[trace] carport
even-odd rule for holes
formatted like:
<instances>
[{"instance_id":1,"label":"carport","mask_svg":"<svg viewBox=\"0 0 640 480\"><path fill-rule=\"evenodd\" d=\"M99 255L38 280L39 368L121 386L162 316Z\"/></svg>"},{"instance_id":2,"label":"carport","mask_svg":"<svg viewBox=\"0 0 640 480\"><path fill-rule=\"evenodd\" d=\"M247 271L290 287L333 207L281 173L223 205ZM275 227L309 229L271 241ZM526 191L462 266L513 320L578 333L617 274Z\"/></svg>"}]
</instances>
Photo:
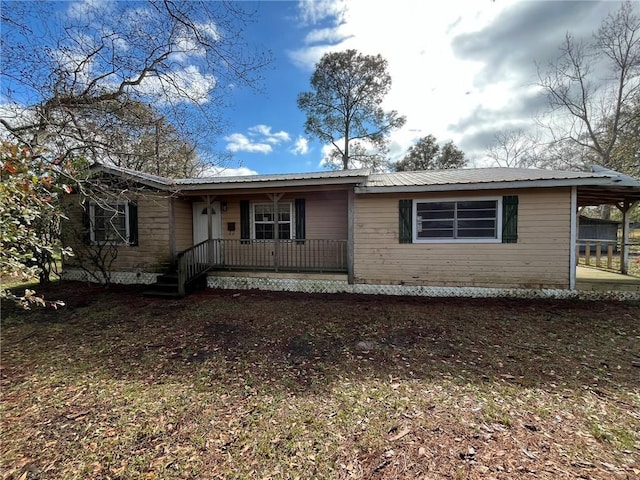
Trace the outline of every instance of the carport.
<instances>
[{"instance_id":1,"label":"carport","mask_svg":"<svg viewBox=\"0 0 640 480\"><path fill-rule=\"evenodd\" d=\"M622 213L622 235L620 241L620 274L628 275L630 250L632 245L630 235L631 212L640 200L640 180L618 172L600 167L592 167L592 173L604 174L602 183L597 185L581 186L574 187L575 207L572 219L573 255L577 259L577 238L579 210L581 207L610 205ZM575 276L576 272L574 267L572 282L572 288L575 288Z\"/></svg>"}]
</instances>

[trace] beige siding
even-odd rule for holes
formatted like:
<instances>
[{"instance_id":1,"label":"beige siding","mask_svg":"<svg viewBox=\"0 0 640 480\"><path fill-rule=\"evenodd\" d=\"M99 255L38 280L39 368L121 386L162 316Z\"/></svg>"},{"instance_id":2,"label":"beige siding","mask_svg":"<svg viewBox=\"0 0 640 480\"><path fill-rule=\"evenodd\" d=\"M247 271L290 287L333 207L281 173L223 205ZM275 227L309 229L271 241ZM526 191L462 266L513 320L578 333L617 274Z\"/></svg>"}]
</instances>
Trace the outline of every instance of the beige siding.
<instances>
[{"instance_id":1,"label":"beige siding","mask_svg":"<svg viewBox=\"0 0 640 480\"><path fill-rule=\"evenodd\" d=\"M138 208L138 235L139 241L137 246L116 246L117 253L111 265L111 271L146 271L150 272L162 270L170 262L169 239L169 200L166 195L160 194L147 193L143 195L131 196L130 200L136 201ZM65 244L72 247L76 255L67 261L66 266L77 267L81 265L90 270L96 269L88 260L91 247L84 244L81 236L82 226L83 208L77 195L72 195L65 198L66 211L69 218L65 223L63 237Z\"/></svg>"},{"instance_id":2,"label":"beige siding","mask_svg":"<svg viewBox=\"0 0 640 480\"><path fill-rule=\"evenodd\" d=\"M321 192L300 192L296 194L287 194L278 201L294 203L297 198L305 198L306 220L306 239L322 239L345 240L347 236L347 191L323 191ZM255 194L250 196L234 197L220 197L215 200L225 201L227 205L227 211L222 213L222 238L229 240L240 240L240 200L248 200L253 203L266 203L271 201L266 194ZM229 231L228 223L235 223L235 231Z\"/></svg>"},{"instance_id":3,"label":"beige siding","mask_svg":"<svg viewBox=\"0 0 640 480\"><path fill-rule=\"evenodd\" d=\"M348 235L347 210L348 206L347 191L339 191L337 192L320 192L306 195L306 237L310 239L321 239L346 240Z\"/></svg>"},{"instance_id":4,"label":"beige siding","mask_svg":"<svg viewBox=\"0 0 640 480\"><path fill-rule=\"evenodd\" d=\"M190 200L182 198L174 199L174 221L176 249L176 253L183 251L193 246L193 231L192 220L193 216L192 209L192 204Z\"/></svg>"},{"instance_id":5,"label":"beige siding","mask_svg":"<svg viewBox=\"0 0 640 480\"><path fill-rule=\"evenodd\" d=\"M513 244L491 243L462 243L400 244L398 237L399 223L398 200L413 197L405 195L361 195L356 197L355 240L355 283L407 284L412 285L447 286L524 287L532 288L551 287L568 288L569 280L570 230L570 188L558 189L519 190L518 243ZM514 195L513 191L486 191L479 195L484 196ZM453 196L448 194L440 196L415 195L413 198L434 199ZM478 196L471 193L455 194L459 198Z\"/></svg>"}]
</instances>

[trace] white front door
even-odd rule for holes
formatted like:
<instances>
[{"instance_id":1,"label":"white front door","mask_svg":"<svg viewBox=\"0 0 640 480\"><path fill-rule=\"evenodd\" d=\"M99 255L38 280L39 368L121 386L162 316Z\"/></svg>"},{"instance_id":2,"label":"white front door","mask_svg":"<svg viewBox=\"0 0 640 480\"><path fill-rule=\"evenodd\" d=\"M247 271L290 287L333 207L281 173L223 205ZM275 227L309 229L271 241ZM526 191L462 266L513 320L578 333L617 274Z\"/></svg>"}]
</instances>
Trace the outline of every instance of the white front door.
<instances>
[{"instance_id":1,"label":"white front door","mask_svg":"<svg viewBox=\"0 0 640 480\"><path fill-rule=\"evenodd\" d=\"M207 202L195 202L193 205L193 242L195 246L209 238L207 231L208 225L208 219ZM211 205L212 210L211 237L213 239L221 239L221 215L220 202L212 202Z\"/></svg>"}]
</instances>

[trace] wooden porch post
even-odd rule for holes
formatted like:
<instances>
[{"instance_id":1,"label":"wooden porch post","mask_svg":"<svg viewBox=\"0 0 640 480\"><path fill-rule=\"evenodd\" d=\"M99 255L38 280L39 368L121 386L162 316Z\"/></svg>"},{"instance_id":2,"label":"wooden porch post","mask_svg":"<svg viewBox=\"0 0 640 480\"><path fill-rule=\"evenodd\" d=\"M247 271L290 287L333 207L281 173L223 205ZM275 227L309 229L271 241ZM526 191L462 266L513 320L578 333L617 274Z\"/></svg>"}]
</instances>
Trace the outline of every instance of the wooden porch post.
<instances>
[{"instance_id":1,"label":"wooden porch post","mask_svg":"<svg viewBox=\"0 0 640 480\"><path fill-rule=\"evenodd\" d=\"M348 283L353 285L354 281L354 237L355 215L355 192L354 194L353 186L348 192L348 227L347 250L347 269Z\"/></svg>"},{"instance_id":2,"label":"wooden porch post","mask_svg":"<svg viewBox=\"0 0 640 480\"><path fill-rule=\"evenodd\" d=\"M206 259L207 263L210 268L214 265L215 261L214 250L212 239L213 213L212 215L212 204L214 197L208 195L206 196L207 212L207 230L208 228L207 237L208 241L206 247Z\"/></svg>"},{"instance_id":3,"label":"wooden porch post","mask_svg":"<svg viewBox=\"0 0 640 480\"><path fill-rule=\"evenodd\" d=\"M212 239L212 221L213 223L212 214L212 199L210 195L206 196L207 209L207 213L208 217L207 216L208 227L207 225L208 230L207 239L210 240Z\"/></svg>"},{"instance_id":4,"label":"wooden porch post","mask_svg":"<svg viewBox=\"0 0 640 480\"><path fill-rule=\"evenodd\" d=\"M622 228L620 270L622 274L627 275L628 273L629 250L630 244L629 246L630 237L629 239L630 229L630 211L633 204L629 201L624 200L621 204L614 205L622 212L623 217Z\"/></svg>"},{"instance_id":5,"label":"wooden porch post","mask_svg":"<svg viewBox=\"0 0 640 480\"><path fill-rule=\"evenodd\" d=\"M571 189L571 208L570 231L570 248L569 271L569 290L576 290L576 275L577 265L579 262L579 248L577 245L577 239L579 228L579 214L580 212L577 205L577 187L573 186Z\"/></svg>"},{"instance_id":6,"label":"wooden porch post","mask_svg":"<svg viewBox=\"0 0 640 480\"><path fill-rule=\"evenodd\" d=\"M175 261L176 257L176 248L175 225L175 213L174 198L171 194L169 197L168 213L169 219L169 251L172 264L173 265Z\"/></svg>"}]
</instances>

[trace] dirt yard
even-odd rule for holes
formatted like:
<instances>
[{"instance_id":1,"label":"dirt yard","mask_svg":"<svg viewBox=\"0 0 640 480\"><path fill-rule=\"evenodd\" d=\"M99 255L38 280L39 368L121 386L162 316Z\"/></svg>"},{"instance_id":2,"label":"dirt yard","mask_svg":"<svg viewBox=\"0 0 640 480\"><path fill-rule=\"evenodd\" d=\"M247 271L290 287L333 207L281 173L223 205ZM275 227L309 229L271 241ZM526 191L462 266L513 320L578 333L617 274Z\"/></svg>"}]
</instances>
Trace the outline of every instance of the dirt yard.
<instances>
[{"instance_id":1,"label":"dirt yard","mask_svg":"<svg viewBox=\"0 0 640 480\"><path fill-rule=\"evenodd\" d=\"M48 298L66 300L67 306L59 310L22 311L2 304L0 478L7 479L434 479L640 479L640 303L445 299L342 295L316 295L210 290L179 300L144 299L134 287L103 288L79 283L58 283L45 292Z\"/></svg>"}]
</instances>

